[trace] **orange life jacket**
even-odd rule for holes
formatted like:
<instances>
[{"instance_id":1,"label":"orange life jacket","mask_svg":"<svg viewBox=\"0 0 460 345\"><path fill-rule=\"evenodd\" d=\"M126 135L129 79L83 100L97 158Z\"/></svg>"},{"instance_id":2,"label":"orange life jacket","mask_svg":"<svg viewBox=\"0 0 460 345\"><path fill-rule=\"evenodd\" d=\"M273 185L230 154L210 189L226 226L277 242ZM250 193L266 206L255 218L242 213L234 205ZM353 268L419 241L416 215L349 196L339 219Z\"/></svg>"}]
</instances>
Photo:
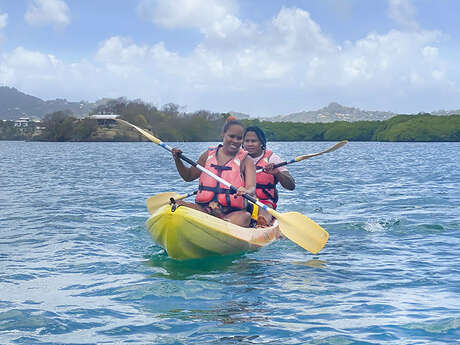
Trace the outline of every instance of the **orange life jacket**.
<instances>
[{"instance_id":1,"label":"orange life jacket","mask_svg":"<svg viewBox=\"0 0 460 345\"><path fill-rule=\"evenodd\" d=\"M201 173L199 181L199 186L195 201L198 203L208 203L212 201L216 201L221 205L241 209L245 208L245 202L242 196L235 198L232 194L233 194L230 189L213 178L204 173ZM244 178L241 173L241 164L248 154L241 148L235 157L230 160L224 165L218 165L216 154L218 149L221 145L217 147L208 148L208 156L205 164L205 168L227 181L237 188L245 185Z\"/></svg>"},{"instance_id":2,"label":"orange life jacket","mask_svg":"<svg viewBox=\"0 0 460 345\"><path fill-rule=\"evenodd\" d=\"M256 196L262 203L271 205L275 209L276 209L278 198L278 192L276 188L277 180L275 176L262 171L263 172L257 173L256 180ZM259 160L256 164L256 170L265 168L265 166L269 163L269 159L273 153L272 151L267 149L264 154Z\"/></svg>"}]
</instances>

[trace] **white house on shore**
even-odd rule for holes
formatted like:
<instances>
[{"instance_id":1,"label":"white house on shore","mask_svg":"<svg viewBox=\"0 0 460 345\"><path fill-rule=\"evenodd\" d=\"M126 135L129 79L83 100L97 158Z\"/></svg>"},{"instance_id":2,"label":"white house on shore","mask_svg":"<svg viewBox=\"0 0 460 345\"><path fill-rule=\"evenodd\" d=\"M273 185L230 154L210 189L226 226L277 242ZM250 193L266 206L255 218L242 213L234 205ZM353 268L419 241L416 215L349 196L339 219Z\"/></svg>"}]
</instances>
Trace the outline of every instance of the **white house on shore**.
<instances>
[{"instance_id":1,"label":"white house on shore","mask_svg":"<svg viewBox=\"0 0 460 345\"><path fill-rule=\"evenodd\" d=\"M115 125L116 123L115 119L119 117L121 115L115 114L96 114L88 116L89 119L93 119L97 121L97 123L99 126L103 126L110 127Z\"/></svg>"},{"instance_id":2,"label":"white house on shore","mask_svg":"<svg viewBox=\"0 0 460 345\"><path fill-rule=\"evenodd\" d=\"M14 121L14 126L20 130L22 131L27 129L28 128L32 125L34 125L33 128L38 133L46 128L42 126L42 124L41 120L36 118L35 119L31 119L28 117L24 116Z\"/></svg>"},{"instance_id":3,"label":"white house on shore","mask_svg":"<svg viewBox=\"0 0 460 345\"><path fill-rule=\"evenodd\" d=\"M17 127L28 127L32 120L28 117L20 117L20 118L14 121L14 126Z\"/></svg>"}]
</instances>

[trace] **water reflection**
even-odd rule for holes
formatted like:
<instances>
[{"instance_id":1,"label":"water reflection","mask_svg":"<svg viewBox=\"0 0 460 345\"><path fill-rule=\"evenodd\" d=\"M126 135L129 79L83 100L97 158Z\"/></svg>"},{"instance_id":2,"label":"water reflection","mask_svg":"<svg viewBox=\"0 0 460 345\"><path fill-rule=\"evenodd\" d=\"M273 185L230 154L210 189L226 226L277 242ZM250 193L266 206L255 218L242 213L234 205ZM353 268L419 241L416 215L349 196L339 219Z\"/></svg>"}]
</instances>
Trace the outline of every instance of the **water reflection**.
<instances>
[{"instance_id":1,"label":"water reflection","mask_svg":"<svg viewBox=\"0 0 460 345\"><path fill-rule=\"evenodd\" d=\"M233 324L243 322L251 322L266 321L270 319L267 308L259 301L250 302L245 300L239 301L228 301L223 303L219 303L208 309L175 309L158 315L158 317L165 318L169 318L185 320L202 321L208 322L211 321L218 322L222 324Z\"/></svg>"},{"instance_id":2,"label":"water reflection","mask_svg":"<svg viewBox=\"0 0 460 345\"><path fill-rule=\"evenodd\" d=\"M166 278L174 280L184 280L199 275L208 274L212 272L215 273L222 273L226 271L240 258L245 254L241 254L229 256L221 256L201 259L182 261L176 260L169 258L164 250L159 253L150 257L144 264L148 267L156 268L156 273L151 274L152 277L162 278Z\"/></svg>"},{"instance_id":3,"label":"water reflection","mask_svg":"<svg viewBox=\"0 0 460 345\"><path fill-rule=\"evenodd\" d=\"M310 259L312 260L304 261L298 261L290 262L291 264L296 265L307 266L315 268L323 269L327 268L328 265L326 261L317 259Z\"/></svg>"}]
</instances>

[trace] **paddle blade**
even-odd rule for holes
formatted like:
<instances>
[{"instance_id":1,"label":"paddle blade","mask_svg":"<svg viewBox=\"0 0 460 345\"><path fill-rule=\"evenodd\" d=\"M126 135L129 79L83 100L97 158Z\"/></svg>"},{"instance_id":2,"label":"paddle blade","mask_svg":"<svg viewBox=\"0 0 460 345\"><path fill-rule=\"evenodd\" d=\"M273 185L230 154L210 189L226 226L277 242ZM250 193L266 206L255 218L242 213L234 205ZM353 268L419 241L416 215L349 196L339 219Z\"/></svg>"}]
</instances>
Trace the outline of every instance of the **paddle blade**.
<instances>
[{"instance_id":1,"label":"paddle blade","mask_svg":"<svg viewBox=\"0 0 460 345\"><path fill-rule=\"evenodd\" d=\"M346 140L344 140L336 144L328 149L317 153L302 155L303 156L298 156L294 159L296 163L297 162L306 159L321 155L323 154L332 152L342 147L349 142Z\"/></svg>"},{"instance_id":2,"label":"paddle blade","mask_svg":"<svg viewBox=\"0 0 460 345\"><path fill-rule=\"evenodd\" d=\"M164 192L166 193L161 193L151 197L146 200L146 205L148 210L150 214L152 214L159 208L169 203L171 197L177 200L179 200L181 196L180 194L173 192Z\"/></svg>"},{"instance_id":3,"label":"paddle blade","mask_svg":"<svg viewBox=\"0 0 460 345\"><path fill-rule=\"evenodd\" d=\"M319 225L309 218L302 214L297 212L279 213L273 210L269 209L268 210L278 220L280 230L283 235L303 248L314 254L318 253L325 245L327 243L329 236L328 232Z\"/></svg>"}]
</instances>

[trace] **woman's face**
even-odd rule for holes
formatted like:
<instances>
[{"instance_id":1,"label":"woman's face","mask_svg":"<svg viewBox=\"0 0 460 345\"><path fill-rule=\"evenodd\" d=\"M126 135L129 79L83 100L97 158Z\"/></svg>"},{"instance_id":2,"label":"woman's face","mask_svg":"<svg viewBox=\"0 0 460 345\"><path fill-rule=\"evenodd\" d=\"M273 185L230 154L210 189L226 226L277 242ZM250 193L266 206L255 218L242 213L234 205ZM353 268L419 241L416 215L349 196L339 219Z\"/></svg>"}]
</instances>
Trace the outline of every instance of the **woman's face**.
<instances>
[{"instance_id":1,"label":"woman's face","mask_svg":"<svg viewBox=\"0 0 460 345\"><path fill-rule=\"evenodd\" d=\"M252 157L256 157L262 154L263 150L262 147L262 143L255 132L250 131L248 132L247 132L244 138L244 148Z\"/></svg>"},{"instance_id":2,"label":"woman's face","mask_svg":"<svg viewBox=\"0 0 460 345\"><path fill-rule=\"evenodd\" d=\"M227 153L232 154L236 154L239 150L242 144L243 140L243 127L237 124L234 124L229 127L225 133L223 133L223 148Z\"/></svg>"}]
</instances>

